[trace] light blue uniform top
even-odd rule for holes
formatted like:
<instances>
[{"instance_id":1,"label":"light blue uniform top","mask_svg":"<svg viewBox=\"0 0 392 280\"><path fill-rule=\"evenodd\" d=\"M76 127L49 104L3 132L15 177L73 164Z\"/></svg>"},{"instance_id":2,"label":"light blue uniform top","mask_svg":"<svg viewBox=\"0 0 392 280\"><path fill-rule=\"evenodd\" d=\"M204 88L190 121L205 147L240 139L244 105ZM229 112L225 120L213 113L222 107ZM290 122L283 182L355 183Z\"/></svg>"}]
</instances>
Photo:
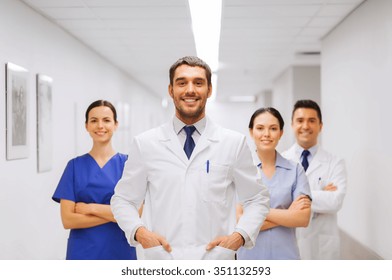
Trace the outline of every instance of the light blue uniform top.
<instances>
[{"instance_id":1,"label":"light blue uniform top","mask_svg":"<svg viewBox=\"0 0 392 280\"><path fill-rule=\"evenodd\" d=\"M267 178L261 170L261 176L264 184L268 187L270 194L270 207L278 209L288 209L291 204L298 196L303 194L311 197L310 193L310 189L307 178L302 166L286 159L277 152L276 163L276 169L272 178ZM260 232L257 238L255 247L251 249L240 248L237 254L237 259L242 260L253 260L257 259L272 260L293 260L300 259L295 233L295 228L291 228L279 226Z\"/></svg>"}]
</instances>

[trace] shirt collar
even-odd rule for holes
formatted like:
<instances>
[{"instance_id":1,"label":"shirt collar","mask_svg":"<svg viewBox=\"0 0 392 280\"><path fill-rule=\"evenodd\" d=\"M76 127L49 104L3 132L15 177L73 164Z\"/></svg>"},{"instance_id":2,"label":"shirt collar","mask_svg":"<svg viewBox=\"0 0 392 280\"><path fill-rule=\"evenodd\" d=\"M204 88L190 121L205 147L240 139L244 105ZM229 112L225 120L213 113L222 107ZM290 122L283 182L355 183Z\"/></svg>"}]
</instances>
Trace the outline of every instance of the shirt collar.
<instances>
[{"instance_id":1,"label":"shirt collar","mask_svg":"<svg viewBox=\"0 0 392 280\"><path fill-rule=\"evenodd\" d=\"M178 135L186 124L181 121L181 120L176 117L178 116L174 116L173 121L174 130L177 135ZM197 132L201 135L203 132L206 126L206 117L203 117L202 119L193 124L191 124L195 126Z\"/></svg>"},{"instance_id":2,"label":"shirt collar","mask_svg":"<svg viewBox=\"0 0 392 280\"><path fill-rule=\"evenodd\" d=\"M292 169L292 166L289 161L282 156L279 152L276 152L276 167L279 167L287 169Z\"/></svg>"},{"instance_id":3,"label":"shirt collar","mask_svg":"<svg viewBox=\"0 0 392 280\"><path fill-rule=\"evenodd\" d=\"M316 145L315 145L308 149L309 152L312 157L317 153L319 146L317 143ZM300 156L301 158L302 153L305 149L299 145L297 144L299 143L295 143L295 148L296 154Z\"/></svg>"},{"instance_id":4,"label":"shirt collar","mask_svg":"<svg viewBox=\"0 0 392 280\"><path fill-rule=\"evenodd\" d=\"M282 156L281 155L280 153L276 151L276 158L275 167L278 167L286 169L292 169L292 166L289 161ZM262 164L259 160L257 166L261 168L262 166Z\"/></svg>"}]
</instances>

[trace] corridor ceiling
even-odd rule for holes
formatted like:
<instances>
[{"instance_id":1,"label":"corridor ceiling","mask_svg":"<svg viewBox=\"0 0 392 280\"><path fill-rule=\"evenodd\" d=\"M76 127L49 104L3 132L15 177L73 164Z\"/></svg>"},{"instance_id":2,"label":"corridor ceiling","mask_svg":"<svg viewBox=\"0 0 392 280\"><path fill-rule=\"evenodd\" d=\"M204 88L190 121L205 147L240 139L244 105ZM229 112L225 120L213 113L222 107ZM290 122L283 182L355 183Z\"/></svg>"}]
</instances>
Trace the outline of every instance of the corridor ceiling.
<instances>
[{"instance_id":1,"label":"corridor ceiling","mask_svg":"<svg viewBox=\"0 0 392 280\"><path fill-rule=\"evenodd\" d=\"M248 95L258 95L271 87L272 81L291 65L320 65L321 40L349 14L361 4L364 0L222 0L222 13L217 92L217 101L227 101L230 96ZM188 0L20 0L63 29L154 93L160 97L167 97L168 69L178 58L188 55L196 55Z\"/></svg>"}]
</instances>

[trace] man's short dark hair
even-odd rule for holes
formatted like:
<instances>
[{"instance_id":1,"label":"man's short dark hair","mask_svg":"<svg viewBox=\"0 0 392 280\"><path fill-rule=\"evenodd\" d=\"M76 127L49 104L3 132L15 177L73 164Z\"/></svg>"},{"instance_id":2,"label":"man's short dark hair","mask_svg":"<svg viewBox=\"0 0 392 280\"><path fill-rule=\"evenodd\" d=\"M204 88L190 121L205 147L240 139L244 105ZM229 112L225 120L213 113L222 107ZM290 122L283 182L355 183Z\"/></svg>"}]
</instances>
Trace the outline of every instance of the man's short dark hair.
<instances>
[{"instance_id":1,"label":"man's short dark hair","mask_svg":"<svg viewBox=\"0 0 392 280\"><path fill-rule=\"evenodd\" d=\"M200 67L204 69L205 69L206 76L209 87L211 84L211 79L212 73L210 68L207 63L200 59L200 58L193 56L187 56L177 60L170 68L169 72L170 84L173 85L174 74L176 69L180 66L185 64L190 66L193 67Z\"/></svg>"},{"instance_id":2,"label":"man's short dark hair","mask_svg":"<svg viewBox=\"0 0 392 280\"><path fill-rule=\"evenodd\" d=\"M322 117L321 110L319 106L315 101L311 100L298 100L295 104L293 108L292 115L292 119L293 121L294 114L297 109L301 108L314 109L317 113L317 114L321 124L322 122Z\"/></svg>"}]
</instances>

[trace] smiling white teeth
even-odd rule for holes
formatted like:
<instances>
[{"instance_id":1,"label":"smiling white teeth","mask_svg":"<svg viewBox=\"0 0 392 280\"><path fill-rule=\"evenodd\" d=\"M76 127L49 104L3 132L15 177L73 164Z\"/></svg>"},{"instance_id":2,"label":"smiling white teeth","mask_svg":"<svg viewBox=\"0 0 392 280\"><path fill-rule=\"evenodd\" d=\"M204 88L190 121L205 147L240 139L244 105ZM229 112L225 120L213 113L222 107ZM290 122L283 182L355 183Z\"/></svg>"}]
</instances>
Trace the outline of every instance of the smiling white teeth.
<instances>
[{"instance_id":1,"label":"smiling white teeth","mask_svg":"<svg viewBox=\"0 0 392 280\"><path fill-rule=\"evenodd\" d=\"M197 100L195 99L184 99L185 102L194 102Z\"/></svg>"}]
</instances>

